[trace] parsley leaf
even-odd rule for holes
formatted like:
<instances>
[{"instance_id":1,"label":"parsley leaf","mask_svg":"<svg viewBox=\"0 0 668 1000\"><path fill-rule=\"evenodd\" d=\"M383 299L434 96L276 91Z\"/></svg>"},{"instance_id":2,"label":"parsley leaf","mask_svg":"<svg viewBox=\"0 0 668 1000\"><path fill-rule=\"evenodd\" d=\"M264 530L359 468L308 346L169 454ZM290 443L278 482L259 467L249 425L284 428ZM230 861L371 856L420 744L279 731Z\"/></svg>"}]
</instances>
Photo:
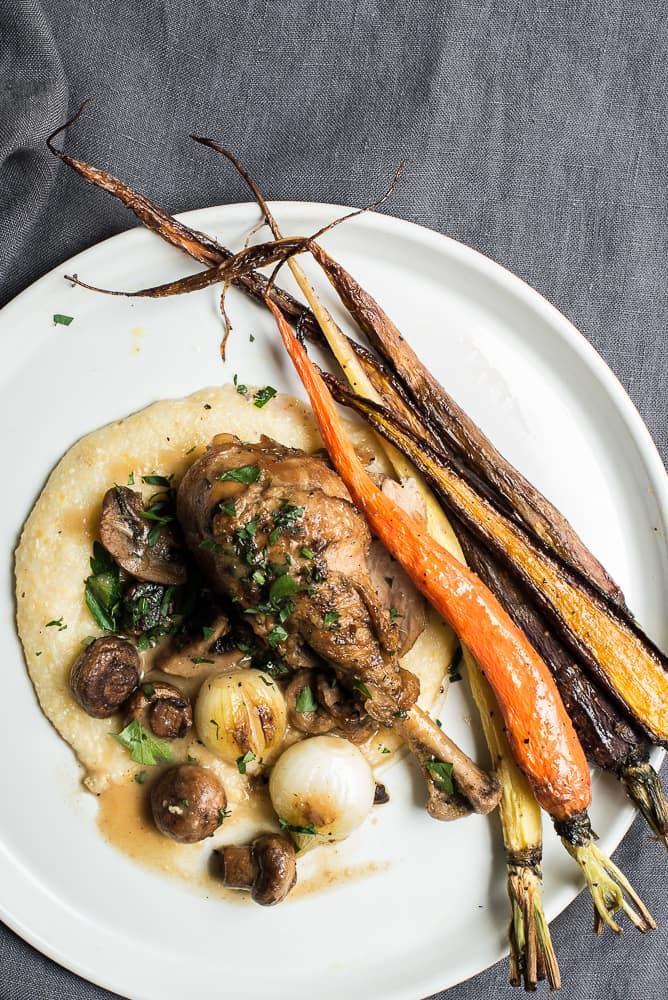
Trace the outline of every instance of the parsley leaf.
<instances>
[{"instance_id":1,"label":"parsley leaf","mask_svg":"<svg viewBox=\"0 0 668 1000\"><path fill-rule=\"evenodd\" d=\"M338 625L340 614L335 611L329 611L324 613L323 618L323 625L330 630L338 629L339 625Z\"/></svg>"},{"instance_id":2,"label":"parsley leaf","mask_svg":"<svg viewBox=\"0 0 668 1000\"><path fill-rule=\"evenodd\" d=\"M318 704L315 698L312 690L310 686L306 686L300 690L296 700L296 711L301 714L316 712L318 709Z\"/></svg>"},{"instance_id":3,"label":"parsley leaf","mask_svg":"<svg viewBox=\"0 0 668 1000\"><path fill-rule=\"evenodd\" d=\"M277 390L268 385L263 388L256 391L254 395L254 405L259 408L263 407L277 394Z\"/></svg>"},{"instance_id":4,"label":"parsley leaf","mask_svg":"<svg viewBox=\"0 0 668 1000\"><path fill-rule=\"evenodd\" d=\"M68 625L63 623L63 615L58 619L47 622L45 627L57 627L58 631L63 631L67 629Z\"/></svg>"},{"instance_id":5,"label":"parsley leaf","mask_svg":"<svg viewBox=\"0 0 668 1000\"><path fill-rule=\"evenodd\" d=\"M360 680L353 681L353 687L359 691L363 696L366 700L372 700L372 697L366 685Z\"/></svg>"},{"instance_id":6,"label":"parsley leaf","mask_svg":"<svg viewBox=\"0 0 668 1000\"><path fill-rule=\"evenodd\" d=\"M309 835L315 836L317 833L315 826L312 822L306 826L302 826L290 824L285 820L280 817L278 819L279 827L284 830L298 834Z\"/></svg>"},{"instance_id":7,"label":"parsley leaf","mask_svg":"<svg viewBox=\"0 0 668 1000\"><path fill-rule=\"evenodd\" d=\"M452 794L454 790L454 786L452 780L453 764L448 762L426 760L424 765L434 780L437 787L448 794Z\"/></svg>"},{"instance_id":8,"label":"parsley leaf","mask_svg":"<svg viewBox=\"0 0 668 1000\"><path fill-rule=\"evenodd\" d=\"M267 640L273 647L279 642L285 641L288 636L287 631L280 625L276 625L267 636Z\"/></svg>"},{"instance_id":9,"label":"parsley leaf","mask_svg":"<svg viewBox=\"0 0 668 1000\"><path fill-rule=\"evenodd\" d=\"M236 762L239 773L246 774L247 769L247 765L256 759L256 756L252 750L248 750L245 754L237 758Z\"/></svg>"},{"instance_id":10,"label":"parsley leaf","mask_svg":"<svg viewBox=\"0 0 668 1000\"><path fill-rule=\"evenodd\" d=\"M300 555L304 558L308 560L314 559L314 553L308 547L303 547L300 551Z\"/></svg>"},{"instance_id":11,"label":"parsley leaf","mask_svg":"<svg viewBox=\"0 0 668 1000\"><path fill-rule=\"evenodd\" d=\"M171 485L171 480L172 476L168 477L156 474L141 477L143 483L162 487L166 489L169 489Z\"/></svg>"},{"instance_id":12,"label":"parsley leaf","mask_svg":"<svg viewBox=\"0 0 668 1000\"><path fill-rule=\"evenodd\" d=\"M232 481L242 483L248 485L258 480L260 473L260 467L256 464L250 464L226 470L226 472L216 478L221 481Z\"/></svg>"},{"instance_id":13,"label":"parsley leaf","mask_svg":"<svg viewBox=\"0 0 668 1000\"><path fill-rule=\"evenodd\" d=\"M229 516L234 516L236 513L236 506L234 501L225 501L220 503L219 504L219 509L223 512Z\"/></svg>"},{"instance_id":14,"label":"parsley leaf","mask_svg":"<svg viewBox=\"0 0 668 1000\"><path fill-rule=\"evenodd\" d=\"M73 321L74 317L61 314L53 314L53 320L54 324L59 325L69 326Z\"/></svg>"},{"instance_id":15,"label":"parsley leaf","mask_svg":"<svg viewBox=\"0 0 668 1000\"><path fill-rule=\"evenodd\" d=\"M219 821L216 828L220 827L223 823L225 819L231 815L231 811L220 807L218 811Z\"/></svg>"},{"instance_id":16,"label":"parsley leaf","mask_svg":"<svg viewBox=\"0 0 668 1000\"><path fill-rule=\"evenodd\" d=\"M146 730L142 726L138 721L133 720L118 734L112 734L114 738L130 751L131 760L144 766L154 766L161 761L168 761L172 759L172 749L168 741L156 738Z\"/></svg>"},{"instance_id":17,"label":"parsley leaf","mask_svg":"<svg viewBox=\"0 0 668 1000\"><path fill-rule=\"evenodd\" d=\"M297 581L285 574L278 577L272 584L269 591L269 600L273 603L278 603L296 593L301 589Z\"/></svg>"}]
</instances>

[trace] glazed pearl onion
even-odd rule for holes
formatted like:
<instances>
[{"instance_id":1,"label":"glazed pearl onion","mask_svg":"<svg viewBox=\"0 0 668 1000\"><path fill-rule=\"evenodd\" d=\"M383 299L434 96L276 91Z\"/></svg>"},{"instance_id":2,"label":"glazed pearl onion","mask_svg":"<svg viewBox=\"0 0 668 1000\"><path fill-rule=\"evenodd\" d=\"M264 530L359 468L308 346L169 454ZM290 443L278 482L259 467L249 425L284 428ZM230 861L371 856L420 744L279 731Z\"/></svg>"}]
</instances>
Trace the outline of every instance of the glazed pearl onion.
<instances>
[{"instance_id":1,"label":"glazed pearl onion","mask_svg":"<svg viewBox=\"0 0 668 1000\"><path fill-rule=\"evenodd\" d=\"M271 800L278 817L290 832L301 851L322 843L344 839L364 821L373 806L375 783L372 771L363 755L353 744L342 738L326 735L322 735L295 743L282 754L272 770L269 786Z\"/></svg>"},{"instance_id":2,"label":"glazed pearl onion","mask_svg":"<svg viewBox=\"0 0 668 1000\"><path fill-rule=\"evenodd\" d=\"M241 763L245 773L256 773L260 766L275 756L284 738L287 720L287 711L284 697L279 687L269 675L261 671L251 668L214 674L204 680L195 705L195 723L198 735L207 748L230 764Z\"/></svg>"}]
</instances>

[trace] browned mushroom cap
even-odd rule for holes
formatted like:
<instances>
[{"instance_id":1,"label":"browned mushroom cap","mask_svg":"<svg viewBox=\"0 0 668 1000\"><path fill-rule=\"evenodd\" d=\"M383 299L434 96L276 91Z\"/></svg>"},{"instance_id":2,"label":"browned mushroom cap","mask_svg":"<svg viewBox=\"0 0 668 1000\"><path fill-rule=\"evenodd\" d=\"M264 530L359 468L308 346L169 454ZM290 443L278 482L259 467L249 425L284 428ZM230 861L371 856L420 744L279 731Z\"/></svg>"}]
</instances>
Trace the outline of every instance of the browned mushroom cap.
<instances>
[{"instance_id":1,"label":"browned mushroom cap","mask_svg":"<svg viewBox=\"0 0 668 1000\"><path fill-rule=\"evenodd\" d=\"M269 906L281 902L297 882L295 850L291 842L279 834L273 833L258 837L252 844L245 846L225 846L221 853L224 870L223 879L226 886L232 888L249 889L254 901L261 905Z\"/></svg>"},{"instance_id":2,"label":"browned mushroom cap","mask_svg":"<svg viewBox=\"0 0 668 1000\"><path fill-rule=\"evenodd\" d=\"M113 715L138 686L140 675L140 657L134 645L126 639L111 635L97 638L85 648L74 663L70 678L70 686L75 699L89 715L95 718L107 718Z\"/></svg>"},{"instance_id":3,"label":"browned mushroom cap","mask_svg":"<svg viewBox=\"0 0 668 1000\"><path fill-rule=\"evenodd\" d=\"M149 544L149 537L156 522L142 516L145 509L141 494L124 486L116 485L108 490L103 500L100 524L100 536L102 543L122 568L132 575L142 580L170 585L183 584L187 578L187 570L184 558L184 548L171 524L165 524L153 545Z\"/></svg>"},{"instance_id":4,"label":"browned mushroom cap","mask_svg":"<svg viewBox=\"0 0 668 1000\"><path fill-rule=\"evenodd\" d=\"M151 789L151 808L156 825L163 834L181 843L189 844L200 841L214 833L223 820L227 800L224 788L212 772L198 765L182 764L164 772Z\"/></svg>"},{"instance_id":5,"label":"browned mushroom cap","mask_svg":"<svg viewBox=\"0 0 668 1000\"><path fill-rule=\"evenodd\" d=\"M142 684L129 700L126 707L128 721L133 719L139 722L160 738L173 739L183 737L192 726L193 716L190 700L176 687L168 683L157 682Z\"/></svg>"}]
</instances>

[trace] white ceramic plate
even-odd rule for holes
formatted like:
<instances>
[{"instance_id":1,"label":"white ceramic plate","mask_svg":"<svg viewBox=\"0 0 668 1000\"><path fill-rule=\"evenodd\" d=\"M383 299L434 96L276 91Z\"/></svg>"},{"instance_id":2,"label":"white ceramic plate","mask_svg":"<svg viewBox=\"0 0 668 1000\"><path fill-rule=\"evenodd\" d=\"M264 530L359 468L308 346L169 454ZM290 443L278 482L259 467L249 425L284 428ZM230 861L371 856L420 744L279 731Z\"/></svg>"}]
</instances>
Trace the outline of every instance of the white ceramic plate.
<instances>
[{"instance_id":1,"label":"white ceramic plate","mask_svg":"<svg viewBox=\"0 0 668 1000\"><path fill-rule=\"evenodd\" d=\"M0 915L35 947L88 979L136 1000L175 1000L184 996L290 998L308 993L322 999L413 1000L462 981L503 955L507 920L503 858L497 816L439 825L422 810L420 781L404 760L386 774L392 801L331 857L330 867L378 865L375 873L343 881L328 890L270 910L201 898L178 883L148 872L108 846L96 830L94 798L80 790L75 758L39 712L15 632L11 565L20 527L54 463L81 434L163 397L181 396L239 374L243 380L302 394L265 312L233 290L228 301L234 325L226 369L217 355L220 331L215 289L163 301L104 298L63 281L65 271L107 287L130 289L156 284L198 268L144 230L133 229L83 253L36 283L0 313L2 355L0 421L5 474L0 527L5 573L1 591L0 642L4 692L0 704ZM668 645L664 611L668 590L665 531L668 492L661 463L641 419L609 370L571 325L537 294L499 266L447 238L390 217L369 214L346 224L326 237L327 247L376 295L441 381L516 465L561 508L622 586L639 620L657 642ZM582 888L575 868L546 824L544 907L552 919ZM612 851L634 816L616 783L596 776L592 819L605 850ZM184 219L238 248L259 214L248 204L190 212ZM454 685L443 716L446 727L465 748L482 756L464 685ZM343 211L338 207L284 202L274 208L287 233L310 233ZM53 326L55 312L75 317L70 327Z\"/></svg>"}]
</instances>

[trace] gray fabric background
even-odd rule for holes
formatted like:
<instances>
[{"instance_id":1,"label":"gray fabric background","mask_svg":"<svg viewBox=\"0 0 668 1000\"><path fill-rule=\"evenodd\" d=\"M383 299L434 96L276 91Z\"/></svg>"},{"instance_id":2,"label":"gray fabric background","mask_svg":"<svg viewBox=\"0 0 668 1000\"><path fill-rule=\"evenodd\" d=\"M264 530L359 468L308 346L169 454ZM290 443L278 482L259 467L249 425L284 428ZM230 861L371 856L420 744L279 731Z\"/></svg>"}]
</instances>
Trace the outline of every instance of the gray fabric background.
<instances>
[{"instance_id":1,"label":"gray fabric background","mask_svg":"<svg viewBox=\"0 0 668 1000\"><path fill-rule=\"evenodd\" d=\"M604 356L638 406L663 456L668 457L665 276L668 259L665 96L668 71L668 15L664 0L505 0L501 2L434 0L388 3L377 0L179 0L115 0L2 0L0 15L0 304L68 256L134 223L116 203L83 183L45 153L44 138L86 95L94 98L85 118L67 140L69 152L108 168L174 211L249 197L233 171L186 139L191 130L218 136L242 157L270 197L363 204L404 155L410 165L388 211L449 234L487 254L525 279L565 313ZM637 821L617 856L663 927L642 940L628 928L621 940L590 935L590 905L582 895L553 926L568 1000L664 1000L668 995L666 858ZM0 1000L109 997L43 958L0 925ZM505 962L448 993L448 1000L509 995Z\"/></svg>"}]
</instances>

